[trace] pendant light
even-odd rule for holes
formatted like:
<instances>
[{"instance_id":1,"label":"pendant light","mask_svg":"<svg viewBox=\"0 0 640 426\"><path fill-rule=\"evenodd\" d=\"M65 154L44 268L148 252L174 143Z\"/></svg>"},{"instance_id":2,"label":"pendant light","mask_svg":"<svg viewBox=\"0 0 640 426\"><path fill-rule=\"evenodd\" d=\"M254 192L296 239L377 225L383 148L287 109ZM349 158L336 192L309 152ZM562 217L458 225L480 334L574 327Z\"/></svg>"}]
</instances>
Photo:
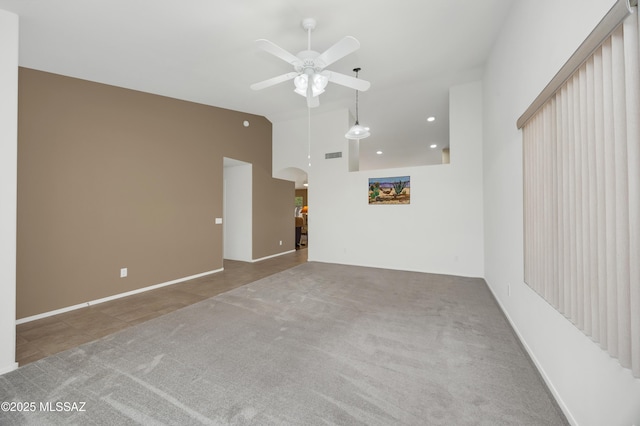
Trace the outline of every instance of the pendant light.
<instances>
[{"instance_id":1,"label":"pendant light","mask_svg":"<svg viewBox=\"0 0 640 426\"><path fill-rule=\"evenodd\" d=\"M349 130L344 136L348 139L359 140L370 136L369 128L359 125L358 106L358 90L356 90L356 120L354 125ZM358 77L358 73L362 68L354 68L353 70L356 74L356 78Z\"/></svg>"}]
</instances>

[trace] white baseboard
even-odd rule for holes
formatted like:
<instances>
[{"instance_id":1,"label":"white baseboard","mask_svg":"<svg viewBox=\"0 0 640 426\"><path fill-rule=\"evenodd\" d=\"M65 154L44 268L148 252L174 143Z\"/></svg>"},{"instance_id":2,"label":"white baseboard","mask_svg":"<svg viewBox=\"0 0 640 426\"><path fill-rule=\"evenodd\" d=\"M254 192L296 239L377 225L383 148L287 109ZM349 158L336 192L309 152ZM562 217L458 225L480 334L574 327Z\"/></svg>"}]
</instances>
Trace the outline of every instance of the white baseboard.
<instances>
[{"instance_id":1,"label":"white baseboard","mask_svg":"<svg viewBox=\"0 0 640 426\"><path fill-rule=\"evenodd\" d=\"M546 372L512 320L499 299L496 295L491 286L486 283L493 296L515 333L520 342L533 362L538 371L555 400L569 422L573 426L578 426L578 423L575 419L554 386Z\"/></svg>"},{"instance_id":2,"label":"white baseboard","mask_svg":"<svg viewBox=\"0 0 640 426\"><path fill-rule=\"evenodd\" d=\"M4 367L0 368L0 375L2 375L10 372L16 370L19 366L17 362Z\"/></svg>"},{"instance_id":3,"label":"white baseboard","mask_svg":"<svg viewBox=\"0 0 640 426\"><path fill-rule=\"evenodd\" d=\"M59 309L16 320L16 325L25 323L44 318L82 308L94 305L132 295L141 293L166 286L201 277L223 271L224 267L219 269L210 271L189 276L150 286L111 296Z\"/></svg>"},{"instance_id":4,"label":"white baseboard","mask_svg":"<svg viewBox=\"0 0 640 426\"><path fill-rule=\"evenodd\" d=\"M294 250L290 250L288 251L279 253L261 258L257 259L253 259L251 262L253 263L269 259L288 254L293 253L296 251Z\"/></svg>"}]
</instances>

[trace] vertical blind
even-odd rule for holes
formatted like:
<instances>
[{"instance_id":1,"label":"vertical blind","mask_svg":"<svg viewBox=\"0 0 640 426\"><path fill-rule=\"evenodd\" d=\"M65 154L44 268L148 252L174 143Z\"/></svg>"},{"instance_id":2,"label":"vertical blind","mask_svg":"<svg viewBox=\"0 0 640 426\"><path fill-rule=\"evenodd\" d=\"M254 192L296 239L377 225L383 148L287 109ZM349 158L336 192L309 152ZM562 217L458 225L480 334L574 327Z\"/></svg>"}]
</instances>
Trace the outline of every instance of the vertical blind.
<instances>
[{"instance_id":1,"label":"vertical blind","mask_svg":"<svg viewBox=\"0 0 640 426\"><path fill-rule=\"evenodd\" d=\"M620 362L622 366L631 369L635 378L640 376L640 49L637 8L523 126L525 269L525 282Z\"/></svg>"}]
</instances>

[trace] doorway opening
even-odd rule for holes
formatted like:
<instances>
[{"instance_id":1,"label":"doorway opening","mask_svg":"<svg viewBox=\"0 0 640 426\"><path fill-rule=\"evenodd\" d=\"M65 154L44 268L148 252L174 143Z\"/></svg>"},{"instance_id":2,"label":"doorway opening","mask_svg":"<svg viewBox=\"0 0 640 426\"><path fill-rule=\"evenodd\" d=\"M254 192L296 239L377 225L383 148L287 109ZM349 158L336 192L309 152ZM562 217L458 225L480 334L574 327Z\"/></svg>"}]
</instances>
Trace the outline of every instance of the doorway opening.
<instances>
[{"instance_id":1,"label":"doorway opening","mask_svg":"<svg viewBox=\"0 0 640 426\"><path fill-rule=\"evenodd\" d=\"M224 157L223 164L223 259L236 260L248 262L253 261L252 244L252 164L238 160Z\"/></svg>"}]
</instances>

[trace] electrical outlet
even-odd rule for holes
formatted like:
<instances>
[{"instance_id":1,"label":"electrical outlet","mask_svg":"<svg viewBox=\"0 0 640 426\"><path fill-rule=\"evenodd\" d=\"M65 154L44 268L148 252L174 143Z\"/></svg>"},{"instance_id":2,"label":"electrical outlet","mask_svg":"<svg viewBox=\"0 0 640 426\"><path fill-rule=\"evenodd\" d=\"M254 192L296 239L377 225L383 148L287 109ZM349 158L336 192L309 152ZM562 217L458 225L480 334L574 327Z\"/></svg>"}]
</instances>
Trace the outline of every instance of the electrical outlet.
<instances>
[{"instance_id":1,"label":"electrical outlet","mask_svg":"<svg viewBox=\"0 0 640 426\"><path fill-rule=\"evenodd\" d=\"M510 283L507 283L507 288L508 296L512 295L511 294L511 288Z\"/></svg>"},{"instance_id":2,"label":"electrical outlet","mask_svg":"<svg viewBox=\"0 0 640 426\"><path fill-rule=\"evenodd\" d=\"M121 268L120 271L120 277L122 278L127 277L128 273L128 268Z\"/></svg>"},{"instance_id":3,"label":"electrical outlet","mask_svg":"<svg viewBox=\"0 0 640 426\"><path fill-rule=\"evenodd\" d=\"M280 246L282 246L282 240L280 240L279 243Z\"/></svg>"}]
</instances>

